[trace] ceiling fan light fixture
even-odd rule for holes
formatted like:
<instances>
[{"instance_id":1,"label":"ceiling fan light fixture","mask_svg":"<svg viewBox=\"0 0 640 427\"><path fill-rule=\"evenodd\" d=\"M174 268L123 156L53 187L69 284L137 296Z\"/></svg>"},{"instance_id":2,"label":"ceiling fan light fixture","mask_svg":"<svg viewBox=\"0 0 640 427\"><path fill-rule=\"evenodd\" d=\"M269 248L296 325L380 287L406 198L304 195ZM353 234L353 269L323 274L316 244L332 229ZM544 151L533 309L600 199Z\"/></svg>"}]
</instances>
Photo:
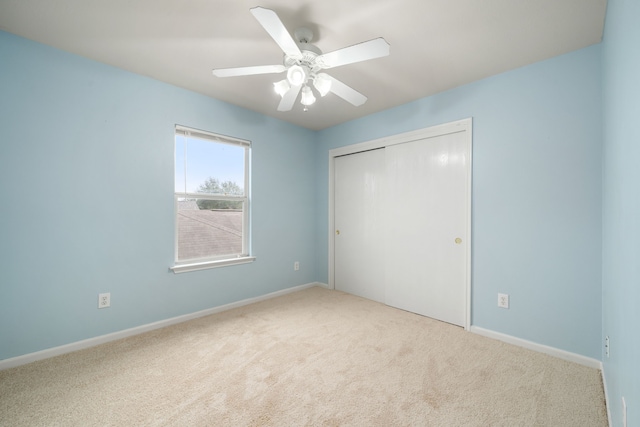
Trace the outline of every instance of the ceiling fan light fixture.
<instances>
[{"instance_id":1,"label":"ceiling fan light fixture","mask_svg":"<svg viewBox=\"0 0 640 427\"><path fill-rule=\"evenodd\" d=\"M314 86L318 91L323 98L330 90L331 88L331 80L325 73L321 73L316 75L313 82Z\"/></svg>"},{"instance_id":2,"label":"ceiling fan light fixture","mask_svg":"<svg viewBox=\"0 0 640 427\"><path fill-rule=\"evenodd\" d=\"M213 74L218 77L228 77L286 73L286 79L274 83L274 91L282 97L277 110L283 112L290 111L301 93L301 102L304 106L303 111L308 111L308 106L314 104L316 100L313 91L317 91L322 97L331 92L356 107L366 103L367 97L329 74L320 73L318 71L388 56L390 52L390 45L381 37L356 44L324 54L318 47L311 44L313 33L309 28L296 29L293 38L275 11L260 6L249 9L252 14L285 54L280 64L214 69Z\"/></svg>"},{"instance_id":3,"label":"ceiling fan light fixture","mask_svg":"<svg viewBox=\"0 0 640 427\"><path fill-rule=\"evenodd\" d=\"M306 106L313 105L311 104L315 103L316 99L311 90L308 86L304 86L301 92L301 103Z\"/></svg>"},{"instance_id":4,"label":"ceiling fan light fixture","mask_svg":"<svg viewBox=\"0 0 640 427\"><path fill-rule=\"evenodd\" d=\"M291 86L290 85L287 79L283 79L283 80L274 83L274 89L276 93L282 97L288 92Z\"/></svg>"},{"instance_id":5,"label":"ceiling fan light fixture","mask_svg":"<svg viewBox=\"0 0 640 427\"><path fill-rule=\"evenodd\" d=\"M293 65L288 69L287 74L287 79L291 86L297 86L301 85L306 82L307 78L307 72L302 66L298 65Z\"/></svg>"}]
</instances>

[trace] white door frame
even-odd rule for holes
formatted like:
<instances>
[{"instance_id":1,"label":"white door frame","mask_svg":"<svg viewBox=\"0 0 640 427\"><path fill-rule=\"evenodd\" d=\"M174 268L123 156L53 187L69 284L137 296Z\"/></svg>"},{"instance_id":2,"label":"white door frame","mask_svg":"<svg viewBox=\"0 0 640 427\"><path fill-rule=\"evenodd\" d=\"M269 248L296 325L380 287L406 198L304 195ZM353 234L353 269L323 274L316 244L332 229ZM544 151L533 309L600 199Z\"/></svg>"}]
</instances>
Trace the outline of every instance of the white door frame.
<instances>
[{"instance_id":1,"label":"white door frame","mask_svg":"<svg viewBox=\"0 0 640 427\"><path fill-rule=\"evenodd\" d=\"M471 228L472 176L472 117L461 120L404 133L329 150L329 179L328 206L329 210L328 247L329 287L335 290L334 269L335 224L334 211L334 161L335 157L346 155L408 142L454 133L465 132L469 154L469 160L467 164L466 207L466 234L463 238L467 245L465 282L465 313L464 330L470 330L471 314Z\"/></svg>"}]
</instances>

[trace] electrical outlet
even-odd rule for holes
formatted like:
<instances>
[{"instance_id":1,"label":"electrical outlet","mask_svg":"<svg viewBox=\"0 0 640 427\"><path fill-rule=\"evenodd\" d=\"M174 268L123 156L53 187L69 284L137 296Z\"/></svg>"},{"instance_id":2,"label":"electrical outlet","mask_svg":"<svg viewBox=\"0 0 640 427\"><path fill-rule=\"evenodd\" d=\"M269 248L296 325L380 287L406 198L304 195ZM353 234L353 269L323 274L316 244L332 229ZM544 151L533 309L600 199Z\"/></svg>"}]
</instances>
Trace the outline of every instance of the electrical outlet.
<instances>
[{"instance_id":1,"label":"electrical outlet","mask_svg":"<svg viewBox=\"0 0 640 427\"><path fill-rule=\"evenodd\" d=\"M509 307L509 295L507 294L498 293L498 307L508 309Z\"/></svg>"},{"instance_id":2,"label":"electrical outlet","mask_svg":"<svg viewBox=\"0 0 640 427\"><path fill-rule=\"evenodd\" d=\"M605 339L605 355L608 359L610 355L610 340L609 336L606 336Z\"/></svg>"},{"instance_id":3,"label":"electrical outlet","mask_svg":"<svg viewBox=\"0 0 640 427\"><path fill-rule=\"evenodd\" d=\"M99 301L98 302L98 309L110 307L110 293L100 293L98 296Z\"/></svg>"},{"instance_id":4,"label":"electrical outlet","mask_svg":"<svg viewBox=\"0 0 640 427\"><path fill-rule=\"evenodd\" d=\"M294 263L294 271L299 271L300 267L299 262L297 261L295 262Z\"/></svg>"}]
</instances>

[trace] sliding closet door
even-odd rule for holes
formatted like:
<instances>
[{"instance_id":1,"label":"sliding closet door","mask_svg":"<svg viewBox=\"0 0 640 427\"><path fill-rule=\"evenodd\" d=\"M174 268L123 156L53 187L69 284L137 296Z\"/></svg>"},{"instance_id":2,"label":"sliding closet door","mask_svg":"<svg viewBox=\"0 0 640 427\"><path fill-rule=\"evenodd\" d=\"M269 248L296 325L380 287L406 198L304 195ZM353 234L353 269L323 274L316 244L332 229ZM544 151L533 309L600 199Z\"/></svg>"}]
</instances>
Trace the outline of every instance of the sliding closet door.
<instances>
[{"instance_id":1,"label":"sliding closet door","mask_svg":"<svg viewBox=\"0 0 640 427\"><path fill-rule=\"evenodd\" d=\"M384 237L385 177L385 163L384 148L334 158L334 216L335 220L334 253L334 283L336 289L384 303Z\"/></svg>"},{"instance_id":2,"label":"sliding closet door","mask_svg":"<svg viewBox=\"0 0 640 427\"><path fill-rule=\"evenodd\" d=\"M386 147L387 210L386 269L385 304L462 326L465 324L466 299L467 231L467 195L469 150L464 131Z\"/></svg>"}]
</instances>

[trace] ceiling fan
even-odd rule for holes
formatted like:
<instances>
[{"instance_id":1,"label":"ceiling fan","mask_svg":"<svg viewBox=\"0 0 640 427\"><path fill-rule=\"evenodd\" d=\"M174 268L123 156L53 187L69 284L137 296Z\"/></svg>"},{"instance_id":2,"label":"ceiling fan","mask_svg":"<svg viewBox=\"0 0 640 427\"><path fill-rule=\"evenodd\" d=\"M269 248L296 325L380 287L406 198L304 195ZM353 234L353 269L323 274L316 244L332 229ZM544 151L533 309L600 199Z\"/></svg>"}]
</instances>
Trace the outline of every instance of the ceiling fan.
<instances>
[{"instance_id":1,"label":"ceiling fan","mask_svg":"<svg viewBox=\"0 0 640 427\"><path fill-rule=\"evenodd\" d=\"M218 77L243 76L286 72L286 79L274 83L274 90L282 97L277 111L290 111L300 93L305 112L316 99L310 86L310 82L322 97L331 92L355 106L361 106L368 98L354 89L322 71L322 70L381 57L389 55L390 45L381 37L325 54L318 48L310 43L313 37L312 31L306 28L296 29L292 38L276 13L272 10L260 7L256 7L249 10L284 52L283 64L219 69L214 69L213 74Z\"/></svg>"}]
</instances>

